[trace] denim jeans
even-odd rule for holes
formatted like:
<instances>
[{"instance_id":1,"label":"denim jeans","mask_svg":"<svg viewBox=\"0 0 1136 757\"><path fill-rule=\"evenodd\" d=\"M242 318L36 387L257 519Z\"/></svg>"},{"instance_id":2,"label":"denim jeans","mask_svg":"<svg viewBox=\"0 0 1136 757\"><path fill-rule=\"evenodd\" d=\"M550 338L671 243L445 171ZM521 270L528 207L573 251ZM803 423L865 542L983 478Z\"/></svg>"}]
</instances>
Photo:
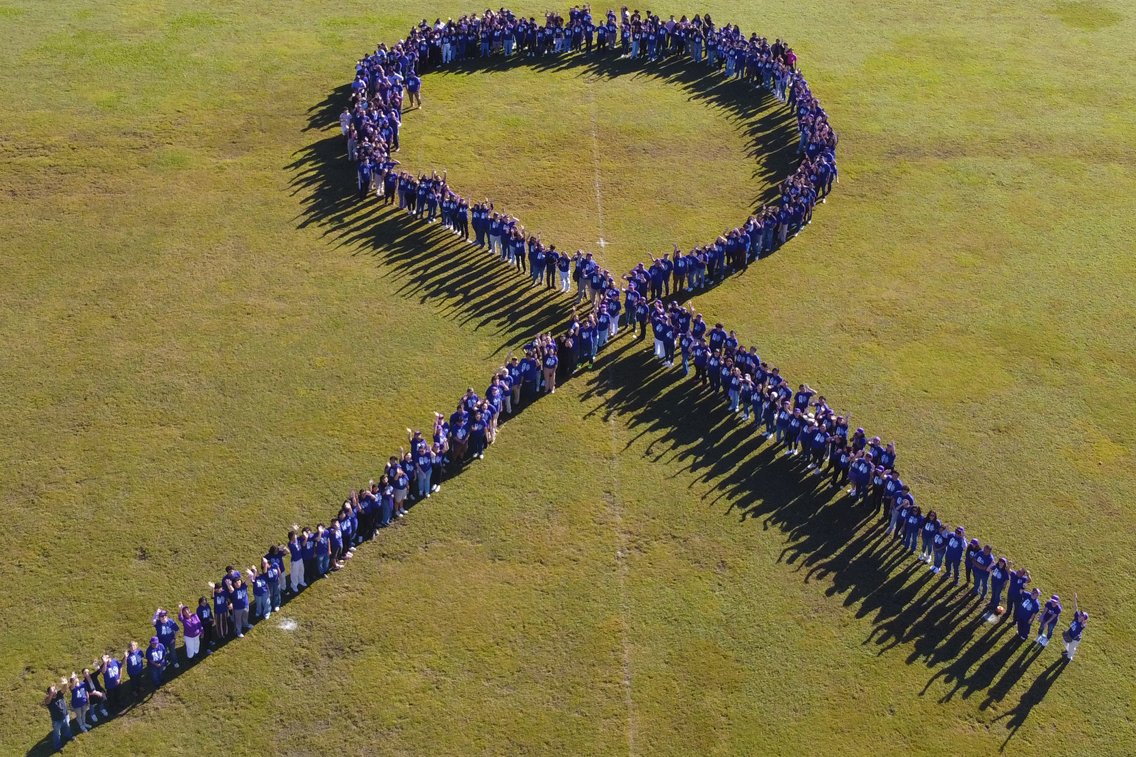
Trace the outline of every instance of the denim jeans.
<instances>
[{"instance_id":1,"label":"denim jeans","mask_svg":"<svg viewBox=\"0 0 1136 757\"><path fill-rule=\"evenodd\" d=\"M922 548L920 556L923 557L933 554L933 537L924 533L922 540Z\"/></svg>"},{"instance_id":2,"label":"denim jeans","mask_svg":"<svg viewBox=\"0 0 1136 757\"><path fill-rule=\"evenodd\" d=\"M997 607L1000 603L1002 593L1005 585L1005 581L998 583L996 582L991 584L990 599L990 607Z\"/></svg>"},{"instance_id":3,"label":"denim jeans","mask_svg":"<svg viewBox=\"0 0 1136 757\"><path fill-rule=\"evenodd\" d=\"M975 592L979 594L981 598L985 598L988 591L989 575L988 571L974 570Z\"/></svg>"},{"instance_id":4,"label":"denim jeans","mask_svg":"<svg viewBox=\"0 0 1136 757\"><path fill-rule=\"evenodd\" d=\"M740 398L739 392L731 388L728 393L729 401L729 411L735 411L738 409L738 405Z\"/></svg>"},{"instance_id":5,"label":"denim jeans","mask_svg":"<svg viewBox=\"0 0 1136 757\"><path fill-rule=\"evenodd\" d=\"M949 577L953 572L956 583L960 580L960 565L961 557L948 559L946 564L947 566L946 575Z\"/></svg>"},{"instance_id":6,"label":"denim jeans","mask_svg":"<svg viewBox=\"0 0 1136 757\"><path fill-rule=\"evenodd\" d=\"M281 580L276 583L269 583L269 597L271 606L275 609L279 609L281 602Z\"/></svg>"},{"instance_id":7,"label":"denim jeans","mask_svg":"<svg viewBox=\"0 0 1136 757\"><path fill-rule=\"evenodd\" d=\"M317 554L316 558L317 560L317 570L320 575L324 575L328 572L330 565L330 554Z\"/></svg>"},{"instance_id":8,"label":"denim jeans","mask_svg":"<svg viewBox=\"0 0 1136 757\"><path fill-rule=\"evenodd\" d=\"M418 488L418 496L420 499L425 497L429 493L430 483L430 471L419 471L416 473Z\"/></svg>"},{"instance_id":9,"label":"denim jeans","mask_svg":"<svg viewBox=\"0 0 1136 757\"><path fill-rule=\"evenodd\" d=\"M918 545L919 531L912 529L908 529L904 535L904 546L909 549L912 554L915 553Z\"/></svg>"},{"instance_id":10,"label":"denim jeans","mask_svg":"<svg viewBox=\"0 0 1136 757\"><path fill-rule=\"evenodd\" d=\"M52 736L55 750L60 750L64 739L71 740L72 736L69 723L69 715L61 720L52 720Z\"/></svg>"},{"instance_id":11,"label":"denim jeans","mask_svg":"<svg viewBox=\"0 0 1136 757\"><path fill-rule=\"evenodd\" d=\"M267 593L254 597L255 605L254 613L257 618L264 618L270 613L271 609L269 602L269 597Z\"/></svg>"},{"instance_id":12,"label":"denim jeans","mask_svg":"<svg viewBox=\"0 0 1136 757\"><path fill-rule=\"evenodd\" d=\"M940 568L942 564L945 555L945 551L934 551L934 565L936 568Z\"/></svg>"}]
</instances>

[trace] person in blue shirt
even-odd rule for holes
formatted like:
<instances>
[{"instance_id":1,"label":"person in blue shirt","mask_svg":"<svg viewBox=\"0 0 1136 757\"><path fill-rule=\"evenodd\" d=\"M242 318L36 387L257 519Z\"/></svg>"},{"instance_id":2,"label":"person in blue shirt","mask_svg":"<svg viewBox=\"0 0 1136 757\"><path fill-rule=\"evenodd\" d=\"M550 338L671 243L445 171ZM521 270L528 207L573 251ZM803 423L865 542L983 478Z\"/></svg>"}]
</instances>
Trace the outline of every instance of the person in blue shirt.
<instances>
[{"instance_id":1,"label":"person in blue shirt","mask_svg":"<svg viewBox=\"0 0 1136 757\"><path fill-rule=\"evenodd\" d=\"M417 74L412 72L405 80L405 85L408 96L409 107L420 109L422 105L420 96L421 80Z\"/></svg>"},{"instance_id":2,"label":"person in blue shirt","mask_svg":"<svg viewBox=\"0 0 1136 757\"><path fill-rule=\"evenodd\" d=\"M1055 594L1047 601L1041 610L1041 615L1039 621L1039 633L1036 642L1043 647L1047 645L1053 634L1057 625L1062 609L1059 596Z\"/></svg>"},{"instance_id":3,"label":"person in blue shirt","mask_svg":"<svg viewBox=\"0 0 1136 757\"><path fill-rule=\"evenodd\" d=\"M960 565L967 543L965 537L965 529L959 525L947 539L945 560L947 568L943 578L949 578L953 573L956 586L960 585Z\"/></svg>"},{"instance_id":4,"label":"person in blue shirt","mask_svg":"<svg viewBox=\"0 0 1136 757\"><path fill-rule=\"evenodd\" d=\"M911 554L915 554L924 523L924 519L921 510L918 506L913 506L908 509L905 526L903 544L908 549Z\"/></svg>"},{"instance_id":5,"label":"person in blue shirt","mask_svg":"<svg viewBox=\"0 0 1136 757\"><path fill-rule=\"evenodd\" d=\"M121 697L123 665L121 661L108 655L103 655L101 659L95 662L93 675L102 675L105 697L101 710L104 717L109 717L108 707L113 711L117 713L121 706Z\"/></svg>"},{"instance_id":6,"label":"person in blue shirt","mask_svg":"<svg viewBox=\"0 0 1136 757\"><path fill-rule=\"evenodd\" d=\"M475 411L471 422L469 425L469 440L472 458L483 459L486 442L486 425L480 411Z\"/></svg>"},{"instance_id":7,"label":"person in blue shirt","mask_svg":"<svg viewBox=\"0 0 1136 757\"><path fill-rule=\"evenodd\" d=\"M1034 588L1030 593L1021 595L1014 608L1014 617L1017 624L1017 636L1022 641L1028 641L1033 621L1040 609L1038 598L1040 594L1040 589Z\"/></svg>"},{"instance_id":8,"label":"person in blue shirt","mask_svg":"<svg viewBox=\"0 0 1136 757\"><path fill-rule=\"evenodd\" d=\"M248 569L249 583L252 587L253 595L252 620L257 621L268 618L271 614L271 608L267 581L263 573L254 566Z\"/></svg>"},{"instance_id":9,"label":"person in blue shirt","mask_svg":"<svg viewBox=\"0 0 1136 757\"><path fill-rule=\"evenodd\" d=\"M243 638L244 632L252 628L248 622L249 608L249 602L248 589L240 577L230 582L226 578L226 582L231 588L229 592L230 596L231 615L233 627L237 638Z\"/></svg>"},{"instance_id":10,"label":"person in blue shirt","mask_svg":"<svg viewBox=\"0 0 1136 757\"><path fill-rule=\"evenodd\" d=\"M804 419L800 409L794 409L786 428L785 434L787 443L786 455L798 455L800 450L799 443L801 434L804 427Z\"/></svg>"},{"instance_id":11,"label":"person in blue shirt","mask_svg":"<svg viewBox=\"0 0 1136 757\"><path fill-rule=\"evenodd\" d=\"M207 644L206 654L212 654L212 647L216 645L215 636L215 626L213 609L210 600L203 596L199 598L199 603L195 611L202 628L202 640Z\"/></svg>"},{"instance_id":12,"label":"person in blue shirt","mask_svg":"<svg viewBox=\"0 0 1136 757\"><path fill-rule=\"evenodd\" d=\"M921 531L922 545L919 561L925 563L930 563L933 558L933 543L934 537L938 530L939 524L937 513L935 510L930 510L925 517Z\"/></svg>"},{"instance_id":13,"label":"person in blue shirt","mask_svg":"<svg viewBox=\"0 0 1136 757\"><path fill-rule=\"evenodd\" d=\"M172 663L175 668L181 668L176 653L176 636L181 627L168 614L164 609L158 608L152 617L152 621L159 641L166 650L166 664Z\"/></svg>"},{"instance_id":14,"label":"person in blue shirt","mask_svg":"<svg viewBox=\"0 0 1136 757\"><path fill-rule=\"evenodd\" d=\"M159 686L162 682L162 676L167 664L166 653L166 649L159 641L159 637L155 636L150 639L150 644L145 653L152 682L155 687Z\"/></svg>"},{"instance_id":15,"label":"person in blue shirt","mask_svg":"<svg viewBox=\"0 0 1136 757\"><path fill-rule=\"evenodd\" d=\"M988 611L995 612L999 612L999 607L1001 600L1003 591L1006 585L1010 571L1009 569L1010 561L1003 557L999 557L991 567L989 576L990 590L990 600L987 606Z\"/></svg>"},{"instance_id":16,"label":"person in blue shirt","mask_svg":"<svg viewBox=\"0 0 1136 757\"><path fill-rule=\"evenodd\" d=\"M1087 626L1090 614L1086 611L1079 611L1078 598L1074 593L1074 616L1069 628L1063 634L1063 640L1064 646L1063 657L1068 661L1072 660L1081 641L1083 633Z\"/></svg>"},{"instance_id":17,"label":"person in blue shirt","mask_svg":"<svg viewBox=\"0 0 1136 757\"><path fill-rule=\"evenodd\" d=\"M548 393L555 393L556 373L558 361L556 350L549 348L542 360L542 365L544 377L545 391Z\"/></svg>"},{"instance_id":18,"label":"person in blue shirt","mask_svg":"<svg viewBox=\"0 0 1136 757\"><path fill-rule=\"evenodd\" d=\"M933 539L934 563L930 569L933 574L939 574L945 556L947 543L949 536L949 524L942 523Z\"/></svg>"},{"instance_id":19,"label":"person in blue shirt","mask_svg":"<svg viewBox=\"0 0 1136 757\"><path fill-rule=\"evenodd\" d=\"M129 644L125 654L125 662L126 668L130 681L133 695L137 697L141 695L141 688L144 669L145 655L143 651L136 642L132 641Z\"/></svg>"},{"instance_id":20,"label":"person in blue shirt","mask_svg":"<svg viewBox=\"0 0 1136 757\"><path fill-rule=\"evenodd\" d=\"M972 554L970 559L974 578L974 594L979 596L980 600L985 599L989 588L989 581L991 569L995 561L991 546L987 544L978 552Z\"/></svg>"}]
</instances>

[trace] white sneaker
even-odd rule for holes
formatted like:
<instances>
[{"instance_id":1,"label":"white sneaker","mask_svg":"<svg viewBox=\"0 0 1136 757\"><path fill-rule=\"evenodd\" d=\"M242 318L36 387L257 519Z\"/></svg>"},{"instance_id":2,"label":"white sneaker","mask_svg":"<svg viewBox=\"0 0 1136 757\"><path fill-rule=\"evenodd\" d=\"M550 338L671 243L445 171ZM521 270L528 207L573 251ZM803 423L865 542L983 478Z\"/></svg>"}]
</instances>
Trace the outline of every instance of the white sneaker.
<instances>
[{"instance_id":1,"label":"white sneaker","mask_svg":"<svg viewBox=\"0 0 1136 757\"><path fill-rule=\"evenodd\" d=\"M237 638L244 638L244 634L239 632L237 634Z\"/></svg>"},{"instance_id":2,"label":"white sneaker","mask_svg":"<svg viewBox=\"0 0 1136 757\"><path fill-rule=\"evenodd\" d=\"M432 488L433 493L434 492L436 492L440 491L440 485L434 485Z\"/></svg>"},{"instance_id":3,"label":"white sneaker","mask_svg":"<svg viewBox=\"0 0 1136 757\"><path fill-rule=\"evenodd\" d=\"M810 462L807 466L808 471L809 470L813 470L815 467L815 465L811 463Z\"/></svg>"}]
</instances>

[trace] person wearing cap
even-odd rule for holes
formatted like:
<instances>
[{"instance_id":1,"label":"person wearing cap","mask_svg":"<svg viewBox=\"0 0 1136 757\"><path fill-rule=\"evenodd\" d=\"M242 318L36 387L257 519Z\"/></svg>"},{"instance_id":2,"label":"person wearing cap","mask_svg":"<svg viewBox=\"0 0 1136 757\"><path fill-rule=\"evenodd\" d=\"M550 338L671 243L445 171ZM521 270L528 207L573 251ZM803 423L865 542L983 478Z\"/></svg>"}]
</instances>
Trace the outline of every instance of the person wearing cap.
<instances>
[{"instance_id":1,"label":"person wearing cap","mask_svg":"<svg viewBox=\"0 0 1136 757\"><path fill-rule=\"evenodd\" d=\"M1034 588L1031 592L1022 596L1015 607L1015 618L1017 625L1017 636L1022 641L1028 641L1032 624L1040 609L1039 597L1040 589Z\"/></svg>"},{"instance_id":2,"label":"person wearing cap","mask_svg":"<svg viewBox=\"0 0 1136 757\"><path fill-rule=\"evenodd\" d=\"M965 582L967 586L972 586L973 556L983 551L977 538L972 538L969 542L965 551L963 562L965 567L966 578Z\"/></svg>"},{"instance_id":3,"label":"person wearing cap","mask_svg":"<svg viewBox=\"0 0 1136 757\"><path fill-rule=\"evenodd\" d=\"M1046 603L1041 611L1041 616L1039 622L1039 633L1036 642L1042 646L1046 646L1053 634L1062 610L1059 596L1055 594Z\"/></svg>"},{"instance_id":4,"label":"person wearing cap","mask_svg":"<svg viewBox=\"0 0 1136 757\"><path fill-rule=\"evenodd\" d=\"M177 622L168 617L168 612L159 607L151 619L155 628L158 640L166 650L166 663L172 663L176 669L180 667L175 648L177 632L180 628Z\"/></svg>"},{"instance_id":5,"label":"person wearing cap","mask_svg":"<svg viewBox=\"0 0 1136 757\"><path fill-rule=\"evenodd\" d=\"M162 679L162 674L167 665L167 650L160 642L158 636L153 636L145 653L152 682L155 687L160 686Z\"/></svg>"},{"instance_id":6,"label":"person wearing cap","mask_svg":"<svg viewBox=\"0 0 1136 757\"><path fill-rule=\"evenodd\" d=\"M965 529L959 525L946 541L946 550L945 554L946 566L945 578L949 578L953 572L956 586L960 585L960 565L966 545L965 534Z\"/></svg>"},{"instance_id":7,"label":"person wearing cap","mask_svg":"<svg viewBox=\"0 0 1136 757\"><path fill-rule=\"evenodd\" d=\"M1089 618L1089 613L1086 611L1080 611L1077 602L1078 598L1074 593L1074 617L1069 628L1063 634L1064 651L1063 656L1066 660L1071 661L1081 640Z\"/></svg>"},{"instance_id":8,"label":"person wearing cap","mask_svg":"<svg viewBox=\"0 0 1136 757\"><path fill-rule=\"evenodd\" d=\"M988 591L991 569L995 561L991 545L987 544L980 550L971 554L970 559L974 577L974 594L979 596L980 600L985 599ZM974 540L975 545L978 540Z\"/></svg>"}]
</instances>

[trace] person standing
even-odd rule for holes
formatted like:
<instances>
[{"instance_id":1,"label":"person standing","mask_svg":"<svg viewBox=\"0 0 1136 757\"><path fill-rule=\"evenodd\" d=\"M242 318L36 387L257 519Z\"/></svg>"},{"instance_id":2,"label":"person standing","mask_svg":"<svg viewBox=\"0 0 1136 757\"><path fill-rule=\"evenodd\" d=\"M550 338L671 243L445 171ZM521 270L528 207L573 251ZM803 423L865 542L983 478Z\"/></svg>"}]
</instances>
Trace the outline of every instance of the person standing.
<instances>
[{"instance_id":1,"label":"person standing","mask_svg":"<svg viewBox=\"0 0 1136 757\"><path fill-rule=\"evenodd\" d=\"M947 539L946 546L946 570L942 577L949 579L953 571L956 586L960 585L960 565L966 544L964 527L959 526L955 530Z\"/></svg>"},{"instance_id":2,"label":"person standing","mask_svg":"<svg viewBox=\"0 0 1136 757\"><path fill-rule=\"evenodd\" d=\"M212 654L212 647L215 646L214 627L214 618L212 609L209 600L205 597L200 597L198 606L196 609L196 614L202 626L202 640L207 646L205 654Z\"/></svg>"},{"instance_id":3,"label":"person standing","mask_svg":"<svg viewBox=\"0 0 1136 757\"><path fill-rule=\"evenodd\" d=\"M167 665L167 652L165 647L160 642L158 636L153 636L146 651L146 659L148 663L148 667L153 685L157 687L161 685L163 672Z\"/></svg>"},{"instance_id":4,"label":"person standing","mask_svg":"<svg viewBox=\"0 0 1136 757\"><path fill-rule=\"evenodd\" d=\"M305 571L302 551L303 545L298 535L299 527L295 524L289 534L288 548L290 557L290 588L293 595L297 594L301 587L306 587L304 580Z\"/></svg>"},{"instance_id":5,"label":"person standing","mask_svg":"<svg viewBox=\"0 0 1136 757\"><path fill-rule=\"evenodd\" d=\"M1079 610L1077 594L1074 594L1074 617L1069 629L1063 633L1063 641L1065 648L1062 656L1069 661L1071 661L1081 640L1089 618L1088 612Z\"/></svg>"},{"instance_id":6,"label":"person standing","mask_svg":"<svg viewBox=\"0 0 1136 757\"><path fill-rule=\"evenodd\" d=\"M232 610L231 614L232 622L237 638L243 638L243 633L252 630L252 626L249 622L250 600L248 585L239 577L232 582L231 602Z\"/></svg>"},{"instance_id":7,"label":"person standing","mask_svg":"<svg viewBox=\"0 0 1136 757\"><path fill-rule=\"evenodd\" d=\"M1021 597L1015 607L1015 618L1018 629L1017 633L1019 640L1028 641L1032 624L1040 609L1040 604L1038 600L1040 589L1034 588L1031 592Z\"/></svg>"},{"instance_id":8,"label":"person standing","mask_svg":"<svg viewBox=\"0 0 1136 757\"><path fill-rule=\"evenodd\" d=\"M213 590L213 611L216 627L216 638L222 640L229 636L229 623L231 607L230 596L226 582L208 584Z\"/></svg>"},{"instance_id":9,"label":"person standing","mask_svg":"<svg viewBox=\"0 0 1136 757\"><path fill-rule=\"evenodd\" d=\"M145 655L136 642L132 641L129 645L125 655L127 672L129 676L132 688L132 693L136 698L141 695L142 682L144 667Z\"/></svg>"},{"instance_id":10,"label":"person standing","mask_svg":"<svg viewBox=\"0 0 1136 757\"><path fill-rule=\"evenodd\" d=\"M68 707L66 697L63 691L52 685L47 688L47 693L43 703L48 710L52 721L52 737L55 750L60 751L65 740L71 740L72 736L70 728Z\"/></svg>"},{"instance_id":11,"label":"person standing","mask_svg":"<svg viewBox=\"0 0 1136 757\"><path fill-rule=\"evenodd\" d=\"M991 568L989 577L990 585L990 601L988 608L990 611L997 612L1001 599L1002 594L1008 579L1010 573L1009 566L1009 561L1005 558L999 558Z\"/></svg>"},{"instance_id":12,"label":"person standing","mask_svg":"<svg viewBox=\"0 0 1136 757\"><path fill-rule=\"evenodd\" d=\"M159 641L166 651L166 664L172 663L175 668L179 668L180 666L176 652L176 637L180 626L173 620L168 617L168 612L159 607L152 619L156 632Z\"/></svg>"},{"instance_id":13,"label":"person standing","mask_svg":"<svg viewBox=\"0 0 1136 757\"><path fill-rule=\"evenodd\" d=\"M106 693L106 702L113 711L117 712L121 706L120 697L122 686L122 663L117 658L113 658L108 655L103 655L98 669L103 677L103 683ZM109 715L106 711L106 705L104 705L104 714Z\"/></svg>"},{"instance_id":14,"label":"person standing","mask_svg":"<svg viewBox=\"0 0 1136 757\"><path fill-rule=\"evenodd\" d=\"M203 628L200 618L186 605L179 603L178 608L178 613L182 628L187 660L190 660L199 653Z\"/></svg>"},{"instance_id":15,"label":"person standing","mask_svg":"<svg viewBox=\"0 0 1136 757\"><path fill-rule=\"evenodd\" d=\"M979 551L972 554L970 560L974 577L974 594L978 595L981 600L986 598L991 570L995 560L992 554L992 546L987 544Z\"/></svg>"},{"instance_id":16,"label":"person standing","mask_svg":"<svg viewBox=\"0 0 1136 757\"><path fill-rule=\"evenodd\" d=\"M86 733L90 727L87 723L87 718L89 707L89 694L86 681L80 681L77 674L73 672L68 683L66 679L62 681L68 686L71 696L70 704L80 733ZM97 719L92 714L92 722L97 723Z\"/></svg>"},{"instance_id":17,"label":"person standing","mask_svg":"<svg viewBox=\"0 0 1136 757\"><path fill-rule=\"evenodd\" d=\"M1059 597L1058 595L1052 595L1042 609L1039 624L1039 635L1035 641L1043 647L1047 645L1053 634L1062 610Z\"/></svg>"}]
</instances>

